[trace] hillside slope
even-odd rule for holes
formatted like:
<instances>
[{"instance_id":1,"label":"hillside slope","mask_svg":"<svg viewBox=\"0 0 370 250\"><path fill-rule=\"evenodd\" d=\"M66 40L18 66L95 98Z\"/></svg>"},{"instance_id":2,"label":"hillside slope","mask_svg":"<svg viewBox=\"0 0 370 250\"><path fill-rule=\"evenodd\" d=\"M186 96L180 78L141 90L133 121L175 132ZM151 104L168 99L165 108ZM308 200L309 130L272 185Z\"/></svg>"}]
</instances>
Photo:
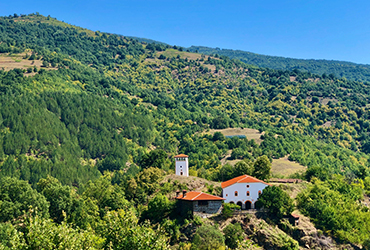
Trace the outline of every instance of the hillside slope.
<instances>
[{"instance_id":1,"label":"hillside slope","mask_svg":"<svg viewBox=\"0 0 370 250\"><path fill-rule=\"evenodd\" d=\"M148 148L155 147L172 154L179 150L190 155L192 167L206 178L219 179L210 169L220 169L220 160L232 149L231 159L254 159L263 154L273 158L280 158L290 154L289 159L309 167L318 165L334 173L349 171L359 176L367 165L368 156L358 151L369 152L369 108L368 106L370 85L333 77L323 77L313 74L257 68L238 61L186 52L161 44L143 44L122 36L97 32L93 35L71 25L54 25L55 21L41 16L33 15L22 17L1 18L1 39L0 52L7 54L27 53L27 60L37 59L42 61L42 67L37 69L37 75L25 77L23 70L0 71L3 106L7 106L11 95L29 102L40 96L54 96L44 106L58 117L68 110L72 112L61 117L61 121L68 130L74 145L78 145L83 152L75 155L83 162L92 161L102 165L105 159L108 165L100 170L121 168L125 161L140 164L140 157ZM253 128L269 132L263 135L265 141L259 145L247 139L219 138L205 134L193 135L209 128L220 129L237 126ZM45 145L50 142L27 134L25 143L5 145L6 139L0 149L0 155L25 155L35 155L34 151L40 151L38 155L50 155ZM104 125L93 124L100 119L87 120L86 112L76 113L75 109L86 110L85 103L81 98L93 99L99 102L106 102L112 111L102 113L103 109L97 108L95 113L106 120L115 119L109 116L126 117L133 113L134 118ZM1 134L4 138L24 129L17 128L17 124L27 124L17 110L8 116L2 108L2 130L11 132ZM141 153L127 149L118 152L126 152L121 163L115 163L114 149L113 143L102 143L112 150L104 151L101 147L90 151L104 139L123 145L129 140L131 147L140 148ZM86 127L100 131L98 137L82 135ZM59 97L72 101L73 107L63 101L56 101ZM83 138L89 138L94 147L86 143ZM80 97L65 98L68 93ZM44 108L29 104L34 110Z\"/></svg>"},{"instance_id":2,"label":"hillside slope","mask_svg":"<svg viewBox=\"0 0 370 250\"><path fill-rule=\"evenodd\" d=\"M244 174L256 174L261 165L268 167L272 160L283 158L294 161L307 168L306 172L294 174L293 178L303 178L315 185L297 195L297 205L324 233L344 242L366 245L369 225L368 209L359 202L370 189L369 163L370 135L370 85L329 75L319 75L309 72L270 69L249 65L240 61L217 55L212 56L185 51L181 48L158 43L141 43L134 39L119 35L88 31L47 17L35 14L26 16L0 17L0 52L2 57L13 58L16 63L29 62L11 67L0 66L0 175L2 197L0 207L17 210L3 218L4 222L23 218L29 206L42 201L42 214L49 214L54 222L63 228L63 211L68 211L67 222L87 230L91 227L107 241L97 239L96 244L113 244L115 233L110 231L117 220L131 228L152 239L157 239L166 246L167 240L173 245L179 243L180 228L190 221L174 217L172 203L164 196L188 185L179 181L161 181L175 168L171 157L180 152L189 155L190 175L218 182ZM29 196L21 196L31 201L18 205L9 194L10 186L21 186ZM239 128L226 131L254 131L254 139L222 134L227 128ZM137 224L147 219L163 226L167 233ZM218 185L210 183L199 187L220 194ZM118 227L116 231L127 235L120 237L127 239L131 229L126 231ZM238 161L235 165L223 164L225 158ZM0 232L7 232L9 224L1 224ZM199 188L195 179L188 187ZM59 204L59 196L66 198ZM282 170L278 174L289 175Z\"/></svg>"}]
</instances>

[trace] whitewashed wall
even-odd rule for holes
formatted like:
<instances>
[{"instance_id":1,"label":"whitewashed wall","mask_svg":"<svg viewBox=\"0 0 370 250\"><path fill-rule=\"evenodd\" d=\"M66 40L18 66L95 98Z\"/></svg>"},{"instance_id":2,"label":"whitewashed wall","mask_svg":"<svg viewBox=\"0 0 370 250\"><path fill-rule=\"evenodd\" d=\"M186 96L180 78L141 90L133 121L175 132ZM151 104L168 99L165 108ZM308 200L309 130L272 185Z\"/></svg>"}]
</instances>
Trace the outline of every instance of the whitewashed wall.
<instances>
[{"instance_id":1,"label":"whitewashed wall","mask_svg":"<svg viewBox=\"0 0 370 250\"><path fill-rule=\"evenodd\" d=\"M223 189L223 198L225 198L225 203L235 202L233 203L237 204L239 201L243 203L243 210L245 207L245 202L249 200L252 204L252 208L254 208L254 205L258 198L259 197L258 192L259 191L263 192L263 189L269 185L267 185L263 183L257 182L255 183L235 183ZM235 191L237 191L239 196L235 196ZM249 191L249 196L247 196L247 191Z\"/></svg>"}]
</instances>

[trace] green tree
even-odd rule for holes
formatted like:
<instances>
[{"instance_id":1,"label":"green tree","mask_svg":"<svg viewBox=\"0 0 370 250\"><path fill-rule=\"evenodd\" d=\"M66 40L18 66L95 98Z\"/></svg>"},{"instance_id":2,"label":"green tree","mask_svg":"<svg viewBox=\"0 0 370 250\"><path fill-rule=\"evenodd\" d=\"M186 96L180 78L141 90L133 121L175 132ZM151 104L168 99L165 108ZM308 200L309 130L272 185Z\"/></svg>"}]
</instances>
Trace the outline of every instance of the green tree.
<instances>
[{"instance_id":1,"label":"green tree","mask_svg":"<svg viewBox=\"0 0 370 250\"><path fill-rule=\"evenodd\" d=\"M262 180L267 181L270 179L271 175L271 163L266 155L264 155L262 156L257 158L257 160L255 161L253 166L254 168L253 176L257 178Z\"/></svg>"},{"instance_id":2,"label":"green tree","mask_svg":"<svg viewBox=\"0 0 370 250\"><path fill-rule=\"evenodd\" d=\"M66 215L71 215L75 204L74 199L71 188L68 186L64 186L55 178L49 176L45 179L41 179L37 184L37 188L40 193L42 193L49 203L50 204L49 209L49 213L52 219L56 222L61 223L65 219L63 213L68 214Z\"/></svg>"},{"instance_id":3,"label":"green tree","mask_svg":"<svg viewBox=\"0 0 370 250\"><path fill-rule=\"evenodd\" d=\"M25 231L24 236L27 243L27 249L76 249L74 250L83 249L101 249L105 238L100 237L94 233L91 229L87 230L73 229L70 225L63 221L60 225L56 224L51 220L37 216L35 217L28 217L25 223Z\"/></svg>"},{"instance_id":4,"label":"green tree","mask_svg":"<svg viewBox=\"0 0 370 250\"><path fill-rule=\"evenodd\" d=\"M11 223L0 223L0 249L8 250L15 249L25 249L26 245L26 243L23 237L23 233L19 232Z\"/></svg>"},{"instance_id":5,"label":"green tree","mask_svg":"<svg viewBox=\"0 0 370 250\"><path fill-rule=\"evenodd\" d=\"M212 138L213 141L223 141L225 140L225 136L220 132L215 132Z\"/></svg>"},{"instance_id":6,"label":"green tree","mask_svg":"<svg viewBox=\"0 0 370 250\"><path fill-rule=\"evenodd\" d=\"M49 205L45 197L32 188L26 181L18 180L14 178L6 177L0 179L0 222L5 222L17 218L22 215L26 214L30 209L37 210L37 213L41 216L47 217Z\"/></svg>"},{"instance_id":7,"label":"green tree","mask_svg":"<svg viewBox=\"0 0 370 250\"><path fill-rule=\"evenodd\" d=\"M156 196L149 201L147 210L143 212L143 213L142 217L145 219L149 219L154 222L158 222L169 215L173 208L173 203L169 201L167 197L161 194L157 194Z\"/></svg>"},{"instance_id":8,"label":"green tree","mask_svg":"<svg viewBox=\"0 0 370 250\"><path fill-rule=\"evenodd\" d=\"M150 195L156 191L159 187L159 182L162 180L163 176L163 170L161 170L157 168L150 167L150 168L144 170L138 174L136 179L137 185L140 187L136 190L141 189L146 193Z\"/></svg>"},{"instance_id":9,"label":"green tree","mask_svg":"<svg viewBox=\"0 0 370 250\"><path fill-rule=\"evenodd\" d=\"M49 63L47 61L43 60L43 64L42 62L43 67L48 68L49 67Z\"/></svg>"},{"instance_id":10,"label":"green tree","mask_svg":"<svg viewBox=\"0 0 370 250\"><path fill-rule=\"evenodd\" d=\"M141 160L140 162L140 166L144 168L154 167L160 169L165 168L166 164L167 155L165 151L161 149L151 150L148 154L143 155Z\"/></svg>"},{"instance_id":11,"label":"green tree","mask_svg":"<svg viewBox=\"0 0 370 250\"><path fill-rule=\"evenodd\" d=\"M147 222L141 225L138 224L138 220L134 212L130 209L124 210L120 209L116 211L110 211L104 216L102 224L97 228L97 232L106 239L104 245L104 249L131 249L144 250L148 249L159 250L163 250L168 249L167 238L161 230L156 230L152 229L150 224Z\"/></svg>"},{"instance_id":12,"label":"green tree","mask_svg":"<svg viewBox=\"0 0 370 250\"><path fill-rule=\"evenodd\" d=\"M240 161L236 163L234 167L234 177L240 176L243 175L253 175L254 169L253 165L248 164L246 161Z\"/></svg>"},{"instance_id":13,"label":"green tree","mask_svg":"<svg viewBox=\"0 0 370 250\"><path fill-rule=\"evenodd\" d=\"M222 233L216 228L210 225L201 225L197 230L194 236L192 243L192 248L190 249L199 250L207 250L222 249L225 245L225 239Z\"/></svg>"},{"instance_id":14,"label":"green tree","mask_svg":"<svg viewBox=\"0 0 370 250\"><path fill-rule=\"evenodd\" d=\"M267 186L263 191L257 202L259 203L258 205L263 207L269 210L269 213L279 219L286 215L290 215L293 212L294 208L293 200L290 198L288 194L278 187L276 186Z\"/></svg>"},{"instance_id":15,"label":"green tree","mask_svg":"<svg viewBox=\"0 0 370 250\"><path fill-rule=\"evenodd\" d=\"M230 224L226 226L223 230L223 231L225 238L225 243L228 247L232 249L236 249L238 246L239 242L243 241L244 237L244 233L242 228L240 224L238 223L234 223L236 224Z\"/></svg>"},{"instance_id":16,"label":"green tree","mask_svg":"<svg viewBox=\"0 0 370 250\"><path fill-rule=\"evenodd\" d=\"M121 209L128 209L131 205L125 198L123 189L120 186L111 184L111 177L108 173L93 182L89 181L86 185L85 190L83 194L84 199L93 201L99 208L99 212L102 217L106 214L107 211Z\"/></svg>"}]
</instances>

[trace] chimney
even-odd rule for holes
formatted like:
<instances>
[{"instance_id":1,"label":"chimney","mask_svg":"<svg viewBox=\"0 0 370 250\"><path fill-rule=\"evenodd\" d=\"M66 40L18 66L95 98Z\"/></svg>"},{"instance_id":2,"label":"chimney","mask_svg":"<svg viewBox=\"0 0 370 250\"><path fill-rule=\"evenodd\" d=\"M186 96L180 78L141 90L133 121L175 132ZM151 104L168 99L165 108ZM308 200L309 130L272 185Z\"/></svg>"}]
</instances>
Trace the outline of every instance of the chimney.
<instances>
[{"instance_id":1,"label":"chimney","mask_svg":"<svg viewBox=\"0 0 370 250\"><path fill-rule=\"evenodd\" d=\"M176 192L176 198L179 196L180 192L178 189Z\"/></svg>"},{"instance_id":2,"label":"chimney","mask_svg":"<svg viewBox=\"0 0 370 250\"><path fill-rule=\"evenodd\" d=\"M183 197L181 198L185 198L187 191L188 190L184 190L182 191L183 193Z\"/></svg>"}]
</instances>

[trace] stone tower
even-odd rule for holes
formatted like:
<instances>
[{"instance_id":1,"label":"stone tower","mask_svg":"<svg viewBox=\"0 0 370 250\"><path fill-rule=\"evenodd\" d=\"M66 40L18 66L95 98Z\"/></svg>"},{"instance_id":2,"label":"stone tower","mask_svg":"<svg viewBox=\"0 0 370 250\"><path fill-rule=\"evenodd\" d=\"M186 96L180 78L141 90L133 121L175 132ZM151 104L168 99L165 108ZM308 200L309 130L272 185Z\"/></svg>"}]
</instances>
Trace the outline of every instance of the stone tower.
<instances>
[{"instance_id":1,"label":"stone tower","mask_svg":"<svg viewBox=\"0 0 370 250\"><path fill-rule=\"evenodd\" d=\"M189 177L189 171L188 156L184 154L181 154L174 156L175 160L175 171L176 175L185 176Z\"/></svg>"}]
</instances>

